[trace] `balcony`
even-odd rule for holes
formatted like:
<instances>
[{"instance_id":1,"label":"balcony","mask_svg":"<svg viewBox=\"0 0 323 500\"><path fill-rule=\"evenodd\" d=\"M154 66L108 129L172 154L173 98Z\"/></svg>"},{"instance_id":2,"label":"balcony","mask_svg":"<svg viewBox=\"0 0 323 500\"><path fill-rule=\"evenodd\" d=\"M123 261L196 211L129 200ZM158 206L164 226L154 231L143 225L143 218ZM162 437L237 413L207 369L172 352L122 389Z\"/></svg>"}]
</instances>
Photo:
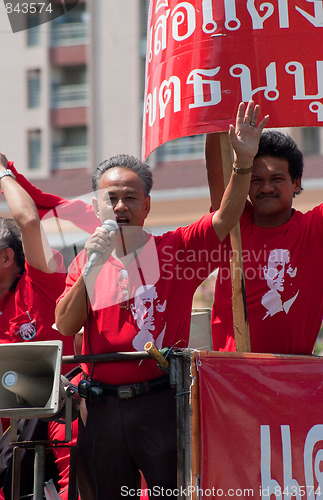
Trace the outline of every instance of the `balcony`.
<instances>
[{"instance_id":1,"label":"balcony","mask_svg":"<svg viewBox=\"0 0 323 500\"><path fill-rule=\"evenodd\" d=\"M196 135L198 136L193 136L176 139L160 146L157 151L158 162L171 162L176 161L199 160L204 158L205 139L204 135Z\"/></svg>"},{"instance_id":2,"label":"balcony","mask_svg":"<svg viewBox=\"0 0 323 500\"><path fill-rule=\"evenodd\" d=\"M52 170L69 169L84 168L89 166L89 155L90 151L88 146L72 146L68 147L53 147L52 164Z\"/></svg>"},{"instance_id":3,"label":"balcony","mask_svg":"<svg viewBox=\"0 0 323 500\"><path fill-rule=\"evenodd\" d=\"M89 88L88 84L79 84L75 85L62 85L54 86L51 95L51 108L54 109L68 108L83 107L87 107L89 104Z\"/></svg>"},{"instance_id":4,"label":"balcony","mask_svg":"<svg viewBox=\"0 0 323 500\"><path fill-rule=\"evenodd\" d=\"M80 45L86 45L88 42L88 25L83 22L78 22L76 23L66 23L62 24L56 23L52 25L51 36L51 47L69 46Z\"/></svg>"}]
</instances>

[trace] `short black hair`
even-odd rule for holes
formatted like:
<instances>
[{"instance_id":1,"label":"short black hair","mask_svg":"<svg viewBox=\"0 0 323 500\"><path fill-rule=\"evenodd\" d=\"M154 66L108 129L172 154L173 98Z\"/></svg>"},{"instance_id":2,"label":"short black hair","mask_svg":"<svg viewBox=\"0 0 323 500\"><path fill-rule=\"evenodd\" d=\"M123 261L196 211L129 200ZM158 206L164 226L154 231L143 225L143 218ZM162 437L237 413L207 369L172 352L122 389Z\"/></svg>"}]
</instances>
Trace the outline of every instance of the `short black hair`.
<instances>
[{"instance_id":1,"label":"short black hair","mask_svg":"<svg viewBox=\"0 0 323 500\"><path fill-rule=\"evenodd\" d=\"M99 188L99 183L100 179L104 172L110 169L117 167L126 168L132 171L138 175L142 179L145 194L146 198L149 195L153 184L152 173L149 165L142 162L138 159L133 156L124 154L119 154L108 159L100 163L92 177L92 188L95 193Z\"/></svg>"},{"instance_id":2,"label":"short black hair","mask_svg":"<svg viewBox=\"0 0 323 500\"><path fill-rule=\"evenodd\" d=\"M25 256L23 250L21 236L21 232L19 227L14 219L0 217L0 252L7 248L11 248L14 252L14 258L16 263L20 270L21 274L25 271Z\"/></svg>"},{"instance_id":3,"label":"short black hair","mask_svg":"<svg viewBox=\"0 0 323 500\"><path fill-rule=\"evenodd\" d=\"M286 135L281 132L272 130L262 132L260 139L258 151L255 157L268 156L277 157L288 161L289 169L289 173L293 182L297 179L301 179L302 178L304 163L302 152L298 149L297 145L293 139L287 134Z\"/></svg>"}]
</instances>

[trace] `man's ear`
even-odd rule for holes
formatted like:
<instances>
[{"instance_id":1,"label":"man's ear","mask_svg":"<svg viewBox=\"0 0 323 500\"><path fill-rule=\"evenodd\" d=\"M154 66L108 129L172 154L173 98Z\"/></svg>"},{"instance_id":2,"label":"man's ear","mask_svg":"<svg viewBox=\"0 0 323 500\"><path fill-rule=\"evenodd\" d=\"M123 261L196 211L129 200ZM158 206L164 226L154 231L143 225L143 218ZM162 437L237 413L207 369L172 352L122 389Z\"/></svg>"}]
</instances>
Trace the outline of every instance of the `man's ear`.
<instances>
[{"instance_id":1,"label":"man's ear","mask_svg":"<svg viewBox=\"0 0 323 500\"><path fill-rule=\"evenodd\" d=\"M145 200L145 210L146 214L145 217L147 217L150 211L151 205L151 198L149 194Z\"/></svg>"},{"instance_id":2,"label":"man's ear","mask_svg":"<svg viewBox=\"0 0 323 500\"><path fill-rule=\"evenodd\" d=\"M15 258L14 250L9 247L7 247L1 252L0 256L1 262L3 267L8 268L12 266L14 262L14 256Z\"/></svg>"},{"instance_id":3,"label":"man's ear","mask_svg":"<svg viewBox=\"0 0 323 500\"><path fill-rule=\"evenodd\" d=\"M298 194L300 193L302 189L301 182L301 178L297 179L294 180L294 185L295 189L294 194Z\"/></svg>"},{"instance_id":4,"label":"man's ear","mask_svg":"<svg viewBox=\"0 0 323 500\"><path fill-rule=\"evenodd\" d=\"M100 214L98 205L98 201L96 197L93 197L92 199L92 203L94 211L97 217L100 218Z\"/></svg>"}]
</instances>

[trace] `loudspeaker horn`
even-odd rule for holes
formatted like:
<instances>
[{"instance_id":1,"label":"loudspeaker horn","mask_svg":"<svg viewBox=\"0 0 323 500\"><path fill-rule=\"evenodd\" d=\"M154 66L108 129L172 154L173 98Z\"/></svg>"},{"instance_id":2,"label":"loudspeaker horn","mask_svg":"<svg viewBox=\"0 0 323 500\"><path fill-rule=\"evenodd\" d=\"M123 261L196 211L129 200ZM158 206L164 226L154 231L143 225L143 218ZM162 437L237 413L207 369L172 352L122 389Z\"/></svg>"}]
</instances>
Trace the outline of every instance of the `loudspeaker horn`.
<instances>
[{"instance_id":1,"label":"loudspeaker horn","mask_svg":"<svg viewBox=\"0 0 323 500\"><path fill-rule=\"evenodd\" d=\"M60 340L51 341L5 344L0 344L0 417L19 418L47 418L55 415L64 406L64 392L61 387L61 370L63 345Z\"/></svg>"}]
</instances>

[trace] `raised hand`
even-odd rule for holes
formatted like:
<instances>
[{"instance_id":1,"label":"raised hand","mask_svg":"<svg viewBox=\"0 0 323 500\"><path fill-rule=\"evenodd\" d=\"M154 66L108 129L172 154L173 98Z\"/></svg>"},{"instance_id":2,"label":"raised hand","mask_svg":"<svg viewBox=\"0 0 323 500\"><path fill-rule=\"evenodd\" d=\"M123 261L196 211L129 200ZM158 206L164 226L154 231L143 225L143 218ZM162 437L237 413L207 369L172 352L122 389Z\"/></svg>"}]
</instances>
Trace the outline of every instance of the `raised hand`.
<instances>
[{"instance_id":1,"label":"raised hand","mask_svg":"<svg viewBox=\"0 0 323 500\"><path fill-rule=\"evenodd\" d=\"M240 163L240 160L244 162L244 160L251 166L252 161L258 150L259 141L261 134L269 119L269 115L267 115L262 119L258 125L257 124L260 110L260 105L255 105L254 101L250 101L247 105L242 102L239 105L236 117L236 126L230 125L229 130L229 135L232 146Z\"/></svg>"}]
</instances>

